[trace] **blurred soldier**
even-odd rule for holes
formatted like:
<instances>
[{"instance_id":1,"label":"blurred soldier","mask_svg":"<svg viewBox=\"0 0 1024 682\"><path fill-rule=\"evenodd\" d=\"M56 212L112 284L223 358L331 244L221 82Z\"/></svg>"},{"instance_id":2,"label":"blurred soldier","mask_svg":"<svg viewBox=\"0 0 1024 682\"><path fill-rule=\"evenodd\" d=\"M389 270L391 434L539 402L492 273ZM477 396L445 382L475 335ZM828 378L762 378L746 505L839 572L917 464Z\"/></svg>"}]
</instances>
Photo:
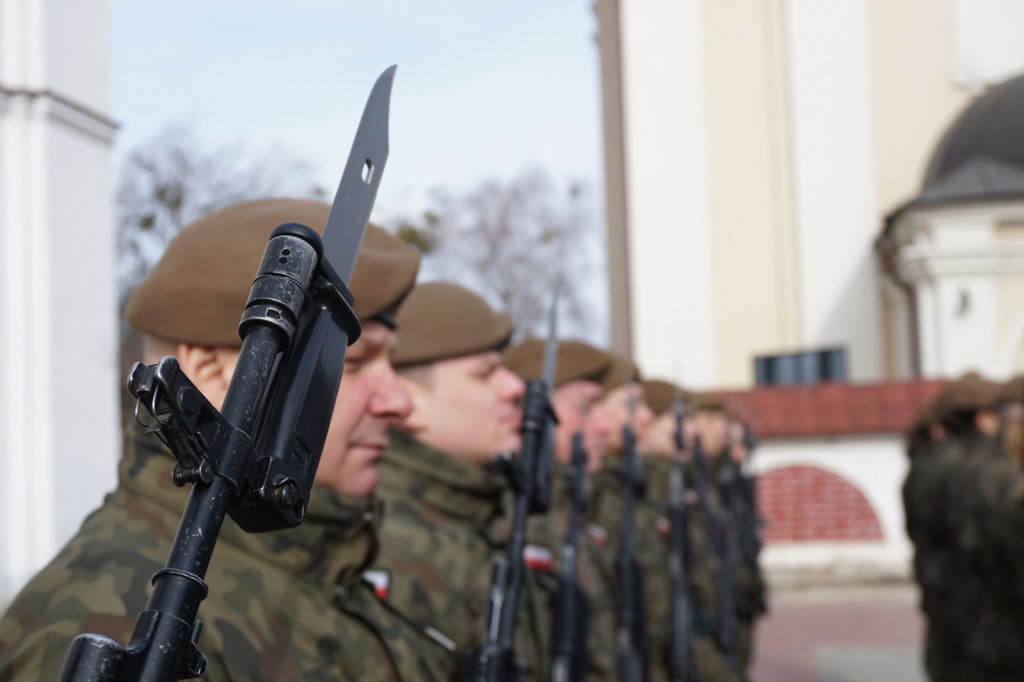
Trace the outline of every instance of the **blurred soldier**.
<instances>
[{"instance_id":1,"label":"blurred soldier","mask_svg":"<svg viewBox=\"0 0 1024 682\"><path fill-rule=\"evenodd\" d=\"M621 553L620 521L624 506L624 482L621 472L624 427L631 427L638 445L646 442L648 429L653 421L653 414L645 402L638 367L626 358L613 355L614 362L605 382L606 395L603 402L612 423L611 434L606 443L604 468L593 479L592 524L607 534L606 554L611 565ZM646 627L647 679L653 682L669 680L668 657L670 635L671 597L667 539L660 529L668 522L661 509L651 501L646 491L652 475L648 473L647 457L642 459L640 488L635 491L633 523L633 555L640 572L643 586L641 610Z\"/></svg>"},{"instance_id":2,"label":"blurred soldier","mask_svg":"<svg viewBox=\"0 0 1024 682\"><path fill-rule=\"evenodd\" d=\"M507 481L492 465L496 454L518 451L520 414L517 403L525 388L522 380L501 365L501 351L513 332L510 318L493 310L483 299L463 287L445 282L418 284L398 312L399 343L392 359L401 382L412 397L412 410L393 432L390 446L381 465L380 494L386 506L381 532L382 550L370 574L386 600L420 625L441 632L460 653L480 643L486 613L490 567L495 548L488 529L502 511ZM450 656L451 674L458 670L458 656Z\"/></svg>"},{"instance_id":3,"label":"blurred soldier","mask_svg":"<svg viewBox=\"0 0 1024 682\"><path fill-rule=\"evenodd\" d=\"M731 406L717 396L704 394L694 396L694 424L707 464L713 495L711 512L723 533L725 556L715 558L724 565L732 590L731 599L736 621L736 648L741 669L747 671L752 663L755 619L765 612L765 592L763 578L756 560L759 549L756 539L752 542L748 538L753 531L745 523L757 525L756 510L751 508L752 497L740 489L743 483L740 467L746 460L749 448L744 426L739 423ZM744 544L756 546L744 548Z\"/></svg>"},{"instance_id":4,"label":"blurred soldier","mask_svg":"<svg viewBox=\"0 0 1024 682\"><path fill-rule=\"evenodd\" d=\"M558 419L554 441L551 503L548 515L531 517L527 532L530 572L527 592L533 621L540 624L537 645L543 653L540 668L550 670L552 663L551 643L554 639L551 610L558 586L557 575L561 567L561 548L569 527L571 496L568 469L572 455L572 437L581 433L589 474L599 469L611 425L603 406L603 382L611 364L610 356L585 342L560 341L551 402ZM577 539L577 577L579 588L588 605L581 625L586 633L587 680L609 680L615 678L615 661L613 593L609 580L610 568L604 564L604 556L591 533L581 532ZM529 339L507 351L503 363L524 380L540 377L542 370L545 342L535 339ZM603 540L600 530L596 535Z\"/></svg>"},{"instance_id":5,"label":"blurred soldier","mask_svg":"<svg viewBox=\"0 0 1024 682\"><path fill-rule=\"evenodd\" d=\"M685 495L689 549L687 570L691 588L691 602L693 614L693 659L697 678L703 682L739 679L713 641L712 624L715 617L715 586L713 570L713 552L707 529L693 486L694 478L694 466L688 455L684 467ZM669 522L670 480L677 453L675 434L677 426L672 402L678 397L685 402L689 402L689 396L668 382L660 380L643 381L644 398L652 411L654 418L641 445L645 454L646 494L652 506L659 512L658 528L667 539L672 528ZM686 442L692 443L693 426L688 419L684 427L687 433Z\"/></svg>"},{"instance_id":6,"label":"blurred soldier","mask_svg":"<svg viewBox=\"0 0 1024 682\"><path fill-rule=\"evenodd\" d=\"M908 534L915 546L915 570L922 589L922 607L927 618L925 661L929 676L935 681L990 679L988 667L969 652L972 631L984 609L985 585L976 568L979 548L975 538L977 527L972 520L978 469L999 452L1000 420L994 409L999 386L974 374L970 374L951 384L923 411L912 428L908 445L911 467L903 488Z\"/></svg>"},{"instance_id":7,"label":"blurred soldier","mask_svg":"<svg viewBox=\"0 0 1024 682\"><path fill-rule=\"evenodd\" d=\"M370 225L360 249L351 287L363 325L362 335L347 351L343 378L305 520L299 528L264 534L245 534L231 520L225 521L206 578L210 590L198 613L205 625L198 645L209 659L206 679L278 680L283 679L441 679L437 656L444 653L380 602L360 576L374 553L376 516L372 497L378 460L387 444L387 425L408 415L410 398L397 382L388 357L395 341L393 311L414 283L419 256L385 232ZM137 614L145 607L150 576L164 565L188 493L171 485L172 454L151 438L139 436L124 455L119 470L119 485L55 559L23 589L0 624L0 680L55 679L72 638L81 632L101 633L127 643ZM146 361L151 363L166 355L175 355L183 370L216 407L221 406L241 345L236 328L270 232L280 223L299 222L321 230L330 209L325 203L303 200L269 199L239 203L186 225L130 299L125 318L146 336Z\"/></svg>"}]
</instances>

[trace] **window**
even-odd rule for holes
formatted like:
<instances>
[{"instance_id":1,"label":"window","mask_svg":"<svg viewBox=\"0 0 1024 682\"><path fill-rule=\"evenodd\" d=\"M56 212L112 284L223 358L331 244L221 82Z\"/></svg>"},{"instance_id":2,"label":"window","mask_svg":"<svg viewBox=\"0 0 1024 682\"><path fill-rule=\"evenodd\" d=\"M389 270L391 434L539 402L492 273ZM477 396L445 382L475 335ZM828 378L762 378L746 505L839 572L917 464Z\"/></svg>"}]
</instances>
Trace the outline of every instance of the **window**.
<instances>
[{"instance_id":1,"label":"window","mask_svg":"<svg viewBox=\"0 0 1024 682\"><path fill-rule=\"evenodd\" d=\"M754 358L756 383L760 386L771 385L806 385L832 381L845 382L847 373L846 348L840 347L794 353L765 356Z\"/></svg>"}]
</instances>

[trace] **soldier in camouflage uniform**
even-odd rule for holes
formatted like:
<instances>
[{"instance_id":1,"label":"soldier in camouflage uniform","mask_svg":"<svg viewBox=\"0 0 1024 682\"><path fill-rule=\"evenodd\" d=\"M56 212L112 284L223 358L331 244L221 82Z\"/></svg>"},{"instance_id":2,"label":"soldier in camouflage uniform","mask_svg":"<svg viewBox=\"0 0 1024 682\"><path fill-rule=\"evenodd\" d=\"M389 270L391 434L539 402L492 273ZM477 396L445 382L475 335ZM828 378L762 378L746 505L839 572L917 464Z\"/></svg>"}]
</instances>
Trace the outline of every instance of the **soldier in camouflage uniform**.
<instances>
[{"instance_id":1,"label":"soldier in camouflage uniform","mask_svg":"<svg viewBox=\"0 0 1024 682\"><path fill-rule=\"evenodd\" d=\"M382 464L379 493L387 505L381 531L383 548L372 570L386 600L421 625L441 632L451 643L450 676L458 676L460 655L480 643L486 615L490 567L496 547L489 527L503 511L506 479L492 466L496 454L518 450L520 413L517 403L524 390L524 382L501 365L501 351L512 334L512 323L506 315L495 312L483 299L463 287L445 282L418 284L398 312L399 342L392 360L413 401L413 410L392 434L392 443Z\"/></svg>"},{"instance_id":2,"label":"soldier in camouflage uniform","mask_svg":"<svg viewBox=\"0 0 1024 682\"><path fill-rule=\"evenodd\" d=\"M552 607L557 589L563 543L569 528L571 497L568 475L572 454L572 438L579 432L586 452L588 474L598 470L611 424L602 406L603 381L611 365L611 357L583 341L560 341L551 400L558 422L554 436L554 458L550 507L546 515L530 517L527 529L529 568L526 594L532 628L537 634L536 646L541 653L539 665L543 671L551 671L553 654ZM577 537L577 584L587 605L585 620L587 675L588 680L612 680L615 676L615 620L612 584L609 580L611 569L594 537L603 538L599 529L593 535L583 526ZM538 378L542 369L545 342L531 338L509 350L502 361L522 379ZM550 679L545 673L540 679Z\"/></svg>"},{"instance_id":3,"label":"soldier in camouflage uniform","mask_svg":"<svg viewBox=\"0 0 1024 682\"><path fill-rule=\"evenodd\" d=\"M606 377L604 405L612 424L611 432L606 442L604 466L593 478L592 527L602 529L607 535L606 548L607 561L612 567L621 552L620 521L624 503L622 478L619 472L623 443L623 428L632 422L637 444L645 443L647 430L653 420L653 414L644 401L643 390L636 365L622 357L613 355L613 366ZM633 553L643 580L643 611L647 637L647 678L652 682L668 681L668 658L670 635L671 597L666 536L660 530L667 521L660 509L647 494L648 485L653 475L648 458L643 457L643 483L635 495ZM608 579L614 584L614 575Z\"/></svg>"},{"instance_id":4,"label":"soldier in camouflage uniform","mask_svg":"<svg viewBox=\"0 0 1024 682\"><path fill-rule=\"evenodd\" d=\"M295 529L263 534L244 534L229 520L225 521L206 578L210 590L198 613L205 625L198 644L209 660L206 680L441 680L440 649L379 601L361 575L375 553L377 516L371 493L376 481L376 464L387 441L387 425L409 413L409 397L398 384L387 356L394 343L392 312L414 282L419 256L385 232L370 226L361 247L351 285L363 326L361 338L348 349L339 395L304 523ZM188 493L171 485L172 455L149 439L140 439L121 461L118 487L49 565L25 586L0 623L0 680L55 679L72 638L83 632L100 633L126 643L138 613L145 607L150 576L163 566ZM330 207L316 201L273 199L238 203L186 226L135 292L126 309L127 320L146 335L146 361L173 354L189 377L217 407L222 403L241 345L235 328L271 230L280 223L297 222L323 227Z\"/></svg>"},{"instance_id":5,"label":"soldier in camouflage uniform","mask_svg":"<svg viewBox=\"0 0 1024 682\"><path fill-rule=\"evenodd\" d=\"M738 680L738 676L715 643L712 629L716 616L716 591L713 568L714 556L706 522L693 486L695 472L692 460L687 456L684 466L685 496L689 542L688 573L691 589L690 598L693 611L693 660L697 678L703 682ZM641 445L646 456L646 496L659 513L658 528L667 541L672 530L669 521L670 481L677 448L675 439L676 419L672 409L673 400L679 395L686 403L689 396L667 381L651 380L643 382L645 400L654 414L654 418ZM690 437L685 440L692 443L692 429L688 429Z\"/></svg>"},{"instance_id":6,"label":"soldier in camouflage uniform","mask_svg":"<svg viewBox=\"0 0 1024 682\"><path fill-rule=\"evenodd\" d=\"M757 567L748 566L743 560L741 519L746 511L736 489L738 479L737 460L745 457L745 448L730 438L730 424L734 419L731 407L714 395L702 394L693 396L694 427L707 463L712 505L711 513L724 536L727 557L715 557L726 565L731 591L730 597L736 620L736 649L739 666L745 674L752 662L754 631L754 620L763 610L764 597L763 580Z\"/></svg>"},{"instance_id":7,"label":"soldier in camouflage uniform","mask_svg":"<svg viewBox=\"0 0 1024 682\"><path fill-rule=\"evenodd\" d=\"M922 607L927 618L925 662L930 677L937 681L993 679L994 671L988 663L971 651L975 631L986 608L987 579L980 566L984 563L981 536L985 533L978 524L979 486L980 472L987 470L1002 450L999 435L1001 423L994 410L998 389L997 385L972 373L952 384L926 409L911 433L910 446L911 467L903 489L908 534L915 546L915 570L922 589Z\"/></svg>"}]
</instances>

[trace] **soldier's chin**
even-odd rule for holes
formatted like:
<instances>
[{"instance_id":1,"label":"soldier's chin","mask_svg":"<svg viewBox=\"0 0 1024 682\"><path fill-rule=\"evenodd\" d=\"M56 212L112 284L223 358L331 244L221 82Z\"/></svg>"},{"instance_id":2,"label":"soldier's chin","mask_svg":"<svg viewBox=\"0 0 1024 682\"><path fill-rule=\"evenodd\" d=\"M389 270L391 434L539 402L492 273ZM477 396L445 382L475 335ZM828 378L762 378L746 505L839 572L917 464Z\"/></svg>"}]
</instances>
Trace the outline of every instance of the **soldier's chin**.
<instances>
[{"instance_id":1,"label":"soldier's chin","mask_svg":"<svg viewBox=\"0 0 1024 682\"><path fill-rule=\"evenodd\" d=\"M372 495L377 486L378 478L378 471L375 462L373 465L352 473L346 476L341 486L344 494L357 497L366 497Z\"/></svg>"}]
</instances>

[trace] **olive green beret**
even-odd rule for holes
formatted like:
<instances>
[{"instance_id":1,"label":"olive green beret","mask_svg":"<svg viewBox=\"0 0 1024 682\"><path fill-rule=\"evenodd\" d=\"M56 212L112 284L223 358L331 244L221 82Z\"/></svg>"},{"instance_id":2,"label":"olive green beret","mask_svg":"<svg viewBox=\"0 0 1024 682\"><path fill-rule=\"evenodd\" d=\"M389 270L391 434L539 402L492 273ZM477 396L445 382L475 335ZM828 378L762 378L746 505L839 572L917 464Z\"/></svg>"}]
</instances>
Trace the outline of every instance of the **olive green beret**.
<instances>
[{"instance_id":1,"label":"olive green beret","mask_svg":"<svg viewBox=\"0 0 1024 682\"><path fill-rule=\"evenodd\" d=\"M494 311L484 299L464 287L448 282L430 282L416 285L398 310L397 318L398 328L397 347L392 356L392 364L397 368L427 363L488 350L500 350L508 344L513 330L512 320L506 315Z\"/></svg>"},{"instance_id":2,"label":"olive green beret","mask_svg":"<svg viewBox=\"0 0 1024 682\"><path fill-rule=\"evenodd\" d=\"M1024 403L1024 375L1017 375L1001 385L997 397L997 404L1004 405L1011 403Z\"/></svg>"},{"instance_id":3,"label":"olive green beret","mask_svg":"<svg viewBox=\"0 0 1024 682\"><path fill-rule=\"evenodd\" d=\"M584 342L571 340L559 340L556 373L553 389L574 381L581 380L592 381L602 385L613 360L608 354ZM525 380L541 378L546 342L539 339L527 339L507 351L503 358L503 365Z\"/></svg>"},{"instance_id":4,"label":"olive green beret","mask_svg":"<svg viewBox=\"0 0 1024 682\"><path fill-rule=\"evenodd\" d=\"M613 353L609 353L612 362L608 372L605 377L603 384L606 391L611 391L624 384L628 379L638 383L642 380L638 366L626 357Z\"/></svg>"},{"instance_id":5,"label":"olive green beret","mask_svg":"<svg viewBox=\"0 0 1024 682\"><path fill-rule=\"evenodd\" d=\"M241 345L237 327L270 234L280 224L291 222L304 224L321 233L331 208L325 202L303 199L260 199L238 203L207 215L185 226L171 242L160 260L132 293L125 310L125 319L138 330L157 337L200 345L236 347ZM362 320L392 314L413 285L419 265L419 254L380 228L370 225L366 231L349 285L355 299L355 310Z\"/></svg>"},{"instance_id":6,"label":"olive green beret","mask_svg":"<svg viewBox=\"0 0 1024 682\"><path fill-rule=\"evenodd\" d=\"M685 405L690 403L691 397L687 391L677 388L675 384L662 380L647 380L643 382L644 394L644 401L657 417L670 410L677 395L681 397Z\"/></svg>"},{"instance_id":7,"label":"olive green beret","mask_svg":"<svg viewBox=\"0 0 1024 682\"><path fill-rule=\"evenodd\" d=\"M936 399L933 406L936 419L941 419L948 414L954 412L970 412L988 408L992 408L996 405L1000 390L1000 385L973 372L965 375L948 386Z\"/></svg>"},{"instance_id":8,"label":"olive green beret","mask_svg":"<svg viewBox=\"0 0 1024 682\"><path fill-rule=\"evenodd\" d=\"M707 411L722 412L729 416L734 416L734 411L728 403L718 396L711 394L691 394L691 403L695 411Z\"/></svg>"}]
</instances>

